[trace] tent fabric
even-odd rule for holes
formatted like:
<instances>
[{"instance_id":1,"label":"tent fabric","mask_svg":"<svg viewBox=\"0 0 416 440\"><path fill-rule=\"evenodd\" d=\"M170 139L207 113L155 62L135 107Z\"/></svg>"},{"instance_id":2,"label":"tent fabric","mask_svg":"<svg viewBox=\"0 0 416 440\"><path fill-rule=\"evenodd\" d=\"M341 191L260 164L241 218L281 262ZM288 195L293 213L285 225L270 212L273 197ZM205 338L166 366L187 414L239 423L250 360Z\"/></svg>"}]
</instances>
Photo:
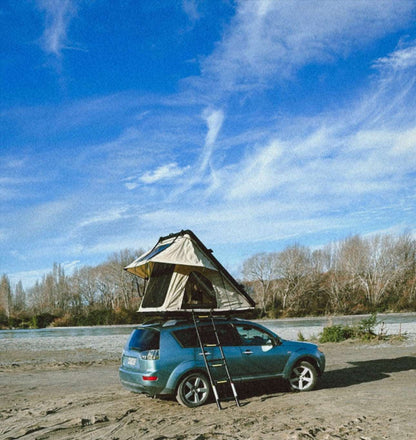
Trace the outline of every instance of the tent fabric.
<instances>
[{"instance_id":1,"label":"tent fabric","mask_svg":"<svg viewBox=\"0 0 416 440\"><path fill-rule=\"evenodd\" d=\"M127 270L143 278L149 278L153 268L153 263L166 263L187 266L194 266L204 268L208 268L212 270L217 270L204 253L188 234L178 237L169 237L165 239L161 239L155 247L141 256L125 268Z\"/></svg>"},{"instance_id":2,"label":"tent fabric","mask_svg":"<svg viewBox=\"0 0 416 440\"><path fill-rule=\"evenodd\" d=\"M195 310L202 311L210 310L219 311L248 310L254 308L254 302L245 291L215 258L211 253L190 230L160 238L157 244L150 250L125 267L126 270L149 281L139 311L144 312L174 312Z\"/></svg>"}]
</instances>

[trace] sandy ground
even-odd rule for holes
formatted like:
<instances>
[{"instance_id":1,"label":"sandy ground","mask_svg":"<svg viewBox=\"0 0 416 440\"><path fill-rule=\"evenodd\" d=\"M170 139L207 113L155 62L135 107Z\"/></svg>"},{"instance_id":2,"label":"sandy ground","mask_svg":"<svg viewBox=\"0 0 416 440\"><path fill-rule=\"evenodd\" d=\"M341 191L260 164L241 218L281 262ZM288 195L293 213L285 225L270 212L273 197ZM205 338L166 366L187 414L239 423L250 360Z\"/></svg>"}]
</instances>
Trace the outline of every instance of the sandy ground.
<instances>
[{"instance_id":1,"label":"sandy ground","mask_svg":"<svg viewBox=\"0 0 416 440\"><path fill-rule=\"evenodd\" d=\"M103 342L99 350L65 343L58 348L44 341L38 342L0 343L0 439L120 439L179 439L183 440L226 439L342 439L377 440L381 439L416 440L416 342L371 344L354 343L322 344L327 357L327 369L317 390L307 393L287 393L280 382L238 387L242 407L237 407L234 402L225 402L220 412L214 402L194 410L182 407L174 400L161 400L131 393L122 388L118 380L119 341L117 337Z\"/></svg>"}]
</instances>

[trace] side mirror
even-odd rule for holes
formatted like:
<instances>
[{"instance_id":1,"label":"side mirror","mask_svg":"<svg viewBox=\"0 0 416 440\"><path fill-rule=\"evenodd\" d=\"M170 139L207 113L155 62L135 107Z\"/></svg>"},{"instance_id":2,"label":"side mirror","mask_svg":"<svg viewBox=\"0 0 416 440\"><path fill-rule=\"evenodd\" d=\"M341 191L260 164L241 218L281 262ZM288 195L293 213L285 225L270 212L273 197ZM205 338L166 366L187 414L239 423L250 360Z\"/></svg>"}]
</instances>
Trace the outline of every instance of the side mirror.
<instances>
[{"instance_id":1,"label":"side mirror","mask_svg":"<svg viewBox=\"0 0 416 440\"><path fill-rule=\"evenodd\" d=\"M278 346L280 346L282 343L281 339L278 337L277 337L273 339L273 345Z\"/></svg>"}]
</instances>

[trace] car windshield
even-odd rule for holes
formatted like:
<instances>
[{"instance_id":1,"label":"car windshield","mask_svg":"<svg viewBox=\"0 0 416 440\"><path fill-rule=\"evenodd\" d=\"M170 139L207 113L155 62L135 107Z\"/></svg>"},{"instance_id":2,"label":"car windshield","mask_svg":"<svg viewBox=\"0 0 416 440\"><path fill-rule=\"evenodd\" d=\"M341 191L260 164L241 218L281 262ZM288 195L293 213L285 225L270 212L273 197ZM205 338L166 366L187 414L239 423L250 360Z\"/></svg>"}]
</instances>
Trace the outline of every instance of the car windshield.
<instances>
[{"instance_id":1,"label":"car windshield","mask_svg":"<svg viewBox=\"0 0 416 440\"><path fill-rule=\"evenodd\" d=\"M128 342L128 349L133 350L141 351L145 351L155 349L159 349L160 333L153 329L135 329L132 333L130 338Z\"/></svg>"}]
</instances>

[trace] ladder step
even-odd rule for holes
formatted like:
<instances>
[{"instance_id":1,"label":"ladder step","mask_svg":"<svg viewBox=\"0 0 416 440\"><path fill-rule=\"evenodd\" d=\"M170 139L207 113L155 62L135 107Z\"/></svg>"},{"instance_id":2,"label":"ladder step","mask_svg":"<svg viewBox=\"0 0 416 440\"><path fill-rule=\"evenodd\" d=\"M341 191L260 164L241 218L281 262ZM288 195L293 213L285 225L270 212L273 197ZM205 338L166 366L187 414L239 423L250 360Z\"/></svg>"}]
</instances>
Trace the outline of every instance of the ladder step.
<instances>
[{"instance_id":1,"label":"ladder step","mask_svg":"<svg viewBox=\"0 0 416 440\"><path fill-rule=\"evenodd\" d=\"M213 364L210 366L214 368L217 367L223 367L224 365L224 363L221 363L217 364Z\"/></svg>"},{"instance_id":2,"label":"ladder step","mask_svg":"<svg viewBox=\"0 0 416 440\"><path fill-rule=\"evenodd\" d=\"M228 379L223 379L225 380L217 380L216 382L217 384L221 384L228 383Z\"/></svg>"}]
</instances>

